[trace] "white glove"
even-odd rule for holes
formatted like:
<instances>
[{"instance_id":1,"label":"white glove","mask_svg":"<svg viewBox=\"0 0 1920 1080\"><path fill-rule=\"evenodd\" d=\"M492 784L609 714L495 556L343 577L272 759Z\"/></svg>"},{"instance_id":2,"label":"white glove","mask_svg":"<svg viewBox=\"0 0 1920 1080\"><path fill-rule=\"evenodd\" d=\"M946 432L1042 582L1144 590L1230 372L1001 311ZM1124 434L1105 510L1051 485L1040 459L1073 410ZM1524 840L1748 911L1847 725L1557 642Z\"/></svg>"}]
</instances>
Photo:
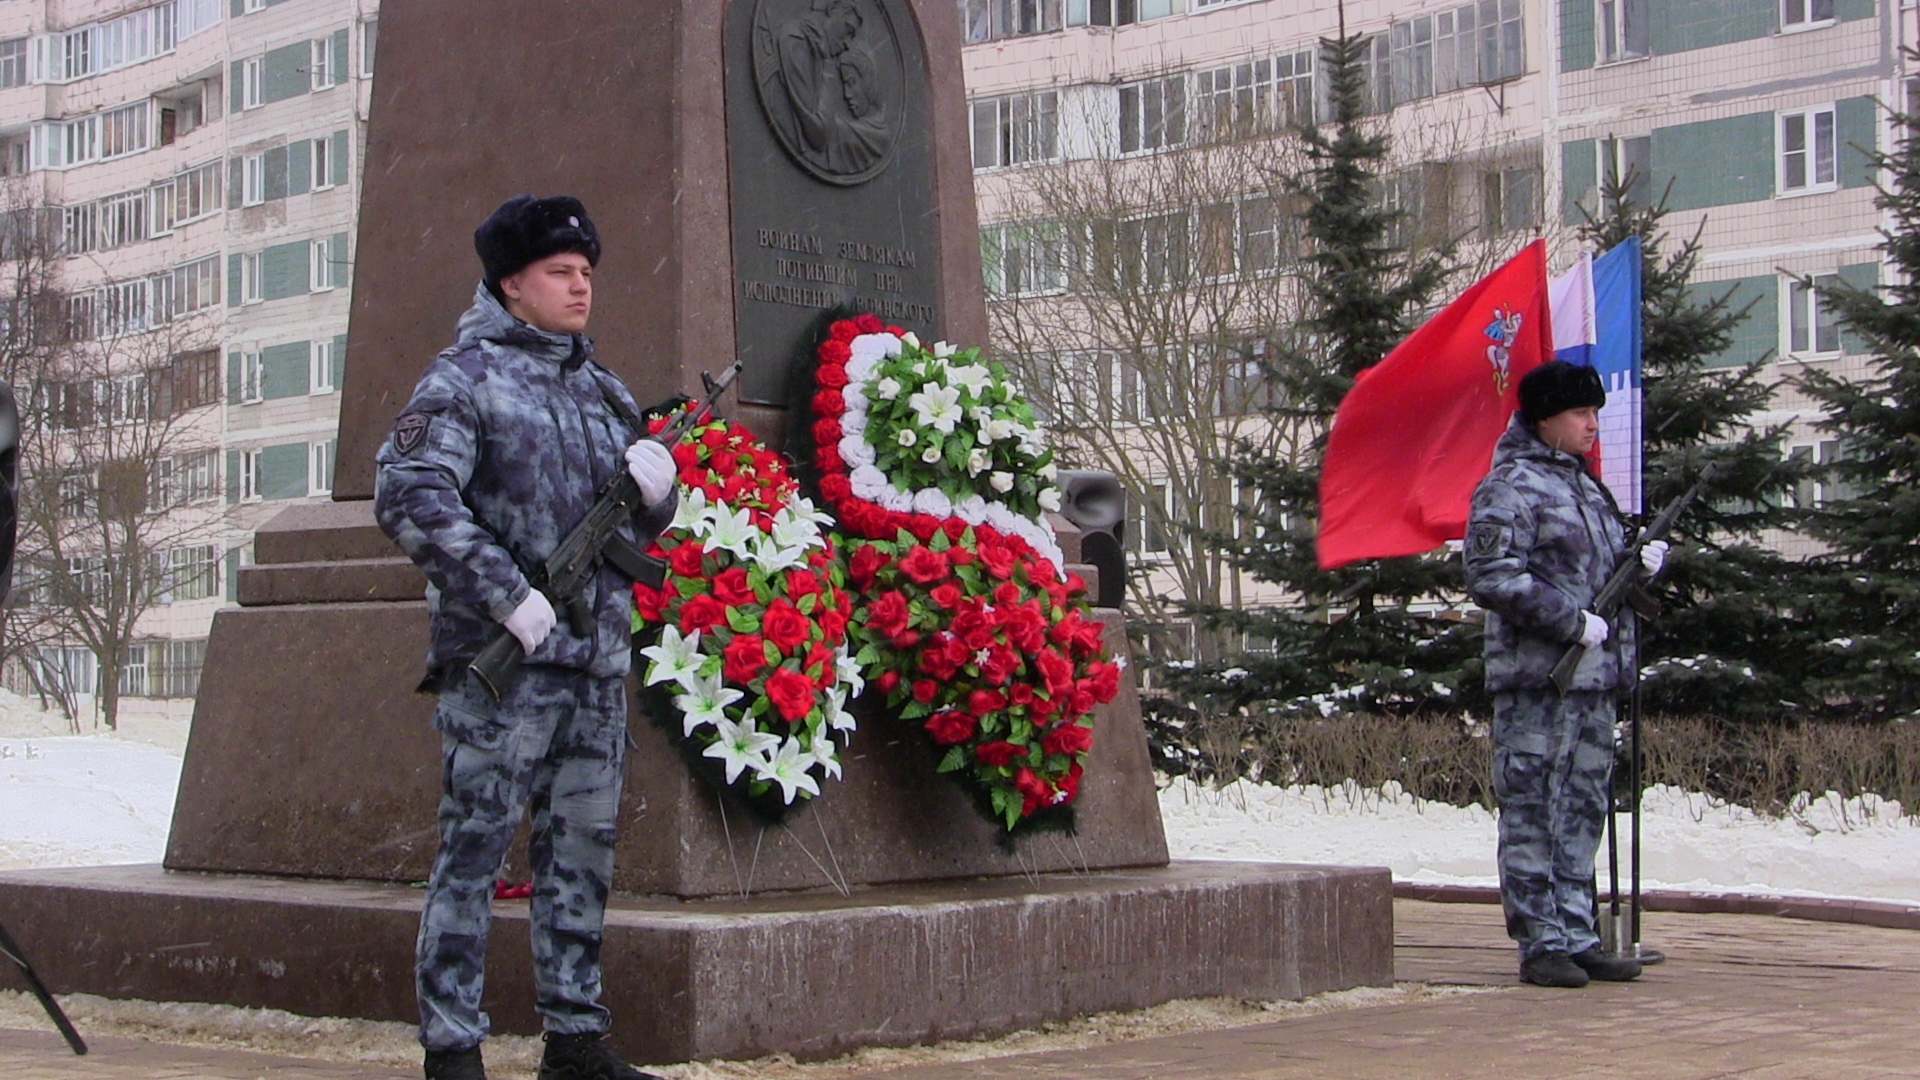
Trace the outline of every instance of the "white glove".
<instances>
[{"instance_id":1,"label":"white glove","mask_svg":"<svg viewBox=\"0 0 1920 1080\"><path fill-rule=\"evenodd\" d=\"M1640 561L1647 576L1652 577L1658 574L1662 568L1670 545L1663 540L1651 540L1641 547L1639 553Z\"/></svg>"},{"instance_id":2,"label":"white glove","mask_svg":"<svg viewBox=\"0 0 1920 1080\"><path fill-rule=\"evenodd\" d=\"M649 506L657 505L666 499L671 492L677 476L677 469L671 452L660 443L652 439L640 439L629 446L624 455L628 470L638 486L645 504Z\"/></svg>"},{"instance_id":3,"label":"white glove","mask_svg":"<svg viewBox=\"0 0 1920 1080\"><path fill-rule=\"evenodd\" d=\"M526 653L531 655L550 634L556 623L555 611L543 593L533 588L504 622L504 626L522 645Z\"/></svg>"},{"instance_id":4,"label":"white glove","mask_svg":"<svg viewBox=\"0 0 1920 1080\"><path fill-rule=\"evenodd\" d=\"M1592 612L1583 612L1584 625L1578 640L1579 644L1588 649L1597 647L1608 638L1610 629L1606 621Z\"/></svg>"}]
</instances>

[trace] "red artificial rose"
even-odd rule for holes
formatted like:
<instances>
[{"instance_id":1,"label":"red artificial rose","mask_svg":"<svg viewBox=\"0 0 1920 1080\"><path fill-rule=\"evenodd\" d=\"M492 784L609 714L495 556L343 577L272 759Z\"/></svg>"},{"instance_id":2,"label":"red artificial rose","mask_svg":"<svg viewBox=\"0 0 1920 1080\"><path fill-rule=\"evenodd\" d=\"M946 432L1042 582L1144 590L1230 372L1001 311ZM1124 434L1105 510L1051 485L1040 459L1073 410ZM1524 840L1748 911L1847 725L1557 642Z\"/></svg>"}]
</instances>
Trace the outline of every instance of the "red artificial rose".
<instances>
[{"instance_id":1,"label":"red artificial rose","mask_svg":"<svg viewBox=\"0 0 1920 1080\"><path fill-rule=\"evenodd\" d=\"M1062 802L1070 802L1077 796L1077 792L1084 770L1077 761L1057 783L1058 789L1065 797Z\"/></svg>"},{"instance_id":2,"label":"red artificial rose","mask_svg":"<svg viewBox=\"0 0 1920 1080\"><path fill-rule=\"evenodd\" d=\"M786 591L788 596L796 602L808 596L816 596L821 592L822 583L812 569L792 569L786 573Z\"/></svg>"},{"instance_id":3,"label":"red artificial rose","mask_svg":"<svg viewBox=\"0 0 1920 1080\"><path fill-rule=\"evenodd\" d=\"M750 482L744 475L737 474L727 477L722 486L721 501L731 504L735 504L742 501L742 497L748 493Z\"/></svg>"},{"instance_id":4,"label":"red artificial rose","mask_svg":"<svg viewBox=\"0 0 1920 1080\"><path fill-rule=\"evenodd\" d=\"M1021 767L1016 773L1013 782L1014 788L1022 795L1022 814L1027 815L1052 802L1053 788L1029 768Z\"/></svg>"},{"instance_id":5,"label":"red artificial rose","mask_svg":"<svg viewBox=\"0 0 1920 1080\"><path fill-rule=\"evenodd\" d=\"M1080 617L1079 612L1069 610L1061 620L1052 627L1049 635L1050 639L1055 645L1064 646L1068 645L1076 639L1079 627Z\"/></svg>"},{"instance_id":6,"label":"red artificial rose","mask_svg":"<svg viewBox=\"0 0 1920 1080\"><path fill-rule=\"evenodd\" d=\"M1008 691L1010 702L1016 706L1023 706L1031 704L1035 700L1033 687L1029 684L1024 682L1018 682L1011 685Z\"/></svg>"},{"instance_id":7,"label":"red artificial rose","mask_svg":"<svg viewBox=\"0 0 1920 1080\"><path fill-rule=\"evenodd\" d=\"M671 551L668 561L669 569L675 574L682 577L697 578L702 575L703 550L699 543L689 541L679 545Z\"/></svg>"},{"instance_id":8,"label":"red artificial rose","mask_svg":"<svg viewBox=\"0 0 1920 1080\"><path fill-rule=\"evenodd\" d=\"M994 578L1004 581L1012 576L1015 562L1013 554L1005 545L997 543L991 544L982 543L978 547L976 553L989 574Z\"/></svg>"},{"instance_id":9,"label":"red artificial rose","mask_svg":"<svg viewBox=\"0 0 1920 1080\"><path fill-rule=\"evenodd\" d=\"M839 443L843 435L843 431L839 420L834 418L826 418L815 421L812 430L816 446L823 447L834 446Z\"/></svg>"},{"instance_id":10,"label":"red artificial rose","mask_svg":"<svg viewBox=\"0 0 1920 1080\"><path fill-rule=\"evenodd\" d=\"M728 444L728 434L722 427L709 427L701 433L698 440L699 444L711 450L719 450Z\"/></svg>"},{"instance_id":11,"label":"red artificial rose","mask_svg":"<svg viewBox=\"0 0 1920 1080\"><path fill-rule=\"evenodd\" d=\"M889 324L884 328L885 332L896 337L904 338L906 331L902 328L898 326Z\"/></svg>"},{"instance_id":12,"label":"red artificial rose","mask_svg":"<svg viewBox=\"0 0 1920 1080\"><path fill-rule=\"evenodd\" d=\"M1119 691L1121 668L1116 664L1096 661L1088 666L1092 693L1098 702L1105 703L1113 700Z\"/></svg>"},{"instance_id":13,"label":"red artificial rose","mask_svg":"<svg viewBox=\"0 0 1920 1080\"><path fill-rule=\"evenodd\" d=\"M680 631L684 634L697 630L704 630L726 622L726 608L710 594L701 594L687 600L680 608Z\"/></svg>"},{"instance_id":14,"label":"red artificial rose","mask_svg":"<svg viewBox=\"0 0 1920 1080\"><path fill-rule=\"evenodd\" d=\"M948 580L930 590L929 597L942 609L950 610L961 600L962 594L959 586L955 582Z\"/></svg>"},{"instance_id":15,"label":"red artificial rose","mask_svg":"<svg viewBox=\"0 0 1920 1080\"><path fill-rule=\"evenodd\" d=\"M820 672L815 678L822 689L829 689L837 679L836 659L833 647L823 641L814 643L809 649L803 668Z\"/></svg>"},{"instance_id":16,"label":"red artificial rose","mask_svg":"<svg viewBox=\"0 0 1920 1080\"><path fill-rule=\"evenodd\" d=\"M933 536L939 529L939 520L928 515L916 514L911 516L905 525L910 534L923 544L931 540Z\"/></svg>"},{"instance_id":17,"label":"red artificial rose","mask_svg":"<svg viewBox=\"0 0 1920 1080\"><path fill-rule=\"evenodd\" d=\"M823 365L844 365L850 358L850 347L846 342L835 338L831 338L822 344L816 352Z\"/></svg>"},{"instance_id":18,"label":"red artificial rose","mask_svg":"<svg viewBox=\"0 0 1920 1080\"><path fill-rule=\"evenodd\" d=\"M994 627L988 617L976 609L967 609L959 612L952 621L951 631L971 649L976 650L988 648L996 642Z\"/></svg>"},{"instance_id":19,"label":"red artificial rose","mask_svg":"<svg viewBox=\"0 0 1920 1080\"><path fill-rule=\"evenodd\" d=\"M1058 698L1072 688L1074 676L1072 664L1067 658L1054 649L1043 649L1035 655L1036 668L1043 678L1049 697Z\"/></svg>"},{"instance_id":20,"label":"red artificial rose","mask_svg":"<svg viewBox=\"0 0 1920 1080\"><path fill-rule=\"evenodd\" d=\"M823 496L831 502L838 504L850 499L852 495L850 482L846 477L838 475L829 475L822 478L819 485Z\"/></svg>"},{"instance_id":21,"label":"red artificial rose","mask_svg":"<svg viewBox=\"0 0 1920 1080\"><path fill-rule=\"evenodd\" d=\"M758 634L741 634L726 646L722 654L724 663L723 674L725 681L740 686L747 686L766 666L763 641Z\"/></svg>"},{"instance_id":22,"label":"red artificial rose","mask_svg":"<svg viewBox=\"0 0 1920 1080\"><path fill-rule=\"evenodd\" d=\"M648 430L650 434L657 434L665 428L669 421L668 417L664 416L657 416L652 418L648 422Z\"/></svg>"},{"instance_id":23,"label":"red artificial rose","mask_svg":"<svg viewBox=\"0 0 1920 1080\"><path fill-rule=\"evenodd\" d=\"M1022 594L1020 587L1009 581L1002 583L994 589L992 594L994 602L999 605L1006 606L1016 605L1020 602Z\"/></svg>"},{"instance_id":24,"label":"red artificial rose","mask_svg":"<svg viewBox=\"0 0 1920 1080\"><path fill-rule=\"evenodd\" d=\"M815 466L824 475L844 471L844 462L837 447L831 446L822 446L815 450Z\"/></svg>"},{"instance_id":25,"label":"red artificial rose","mask_svg":"<svg viewBox=\"0 0 1920 1080\"><path fill-rule=\"evenodd\" d=\"M981 763L990 767L1003 767L1010 764L1015 760L1026 756L1025 749L1015 744L1004 741L996 741L981 744L975 747L975 756Z\"/></svg>"},{"instance_id":26,"label":"red artificial rose","mask_svg":"<svg viewBox=\"0 0 1920 1080\"><path fill-rule=\"evenodd\" d=\"M981 666L982 676L995 686L1006 685L1020 665L1020 656L1009 646L996 644L988 649L988 656Z\"/></svg>"},{"instance_id":27,"label":"red artificial rose","mask_svg":"<svg viewBox=\"0 0 1920 1080\"><path fill-rule=\"evenodd\" d=\"M921 651L918 657L919 667L931 677L944 682L952 680L958 672L960 664L954 660L937 639Z\"/></svg>"},{"instance_id":28,"label":"red artificial rose","mask_svg":"<svg viewBox=\"0 0 1920 1080\"><path fill-rule=\"evenodd\" d=\"M1035 653L1046 647L1046 620L1040 609L1037 601L1029 601L1007 612L1005 625L1008 639L1022 652Z\"/></svg>"},{"instance_id":29,"label":"red artificial rose","mask_svg":"<svg viewBox=\"0 0 1920 1080\"><path fill-rule=\"evenodd\" d=\"M911 691L913 699L920 704L930 704L938 694L938 684L929 679L914 680Z\"/></svg>"},{"instance_id":30,"label":"red artificial rose","mask_svg":"<svg viewBox=\"0 0 1920 1080\"><path fill-rule=\"evenodd\" d=\"M709 464L709 468L715 475L723 477L733 477L737 470L737 456L732 454L714 454Z\"/></svg>"},{"instance_id":31,"label":"red artificial rose","mask_svg":"<svg viewBox=\"0 0 1920 1080\"><path fill-rule=\"evenodd\" d=\"M910 629L901 629L888 636L887 644L893 649L900 651L910 650L918 644L921 639L921 633Z\"/></svg>"},{"instance_id":32,"label":"red artificial rose","mask_svg":"<svg viewBox=\"0 0 1920 1080\"><path fill-rule=\"evenodd\" d=\"M1091 729L1076 723L1068 723L1050 730L1042 738L1041 743L1043 751L1049 754L1076 755L1083 754L1091 749L1093 739Z\"/></svg>"},{"instance_id":33,"label":"red artificial rose","mask_svg":"<svg viewBox=\"0 0 1920 1080\"><path fill-rule=\"evenodd\" d=\"M944 710L935 714L923 725L938 745L954 745L964 742L973 737L977 727L975 719L966 713L950 710Z\"/></svg>"},{"instance_id":34,"label":"red artificial rose","mask_svg":"<svg viewBox=\"0 0 1920 1080\"><path fill-rule=\"evenodd\" d=\"M803 719L813 708L816 696L816 689L813 681L800 673L783 667L773 672L766 681L765 695L784 720L793 723Z\"/></svg>"},{"instance_id":35,"label":"red artificial rose","mask_svg":"<svg viewBox=\"0 0 1920 1080\"><path fill-rule=\"evenodd\" d=\"M891 591L874 598L868 606L868 626L883 634L891 635L905 628L910 617L908 603L903 593L896 591Z\"/></svg>"},{"instance_id":36,"label":"red artificial rose","mask_svg":"<svg viewBox=\"0 0 1920 1080\"><path fill-rule=\"evenodd\" d=\"M640 583L635 583L633 588L637 612L644 622L659 622L664 621L663 609L666 599L660 590Z\"/></svg>"},{"instance_id":37,"label":"red artificial rose","mask_svg":"<svg viewBox=\"0 0 1920 1080\"><path fill-rule=\"evenodd\" d=\"M836 607L829 607L818 614L817 621L823 632L827 641L836 643L844 638L848 619L847 615Z\"/></svg>"},{"instance_id":38,"label":"red artificial rose","mask_svg":"<svg viewBox=\"0 0 1920 1080\"><path fill-rule=\"evenodd\" d=\"M951 541L959 541L964 535L968 526L966 522L959 518L948 518L940 526Z\"/></svg>"},{"instance_id":39,"label":"red artificial rose","mask_svg":"<svg viewBox=\"0 0 1920 1080\"><path fill-rule=\"evenodd\" d=\"M851 341L861 332L853 320L838 320L831 324L829 331L829 336L831 341L844 344Z\"/></svg>"},{"instance_id":40,"label":"red artificial rose","mask_svg":"<svg viewBox=\"0 0 1920 1080\"><path fill-rule=\"evenodd\" d=\"M812 628L808 619L785 596L771 602L762 618L762 632L766 639L774 644L782 653L790 655L809 638Z\"/></svg>"},{"instance_id":41,"label":"red artificial rose","mask_svg":"<svg viewBox=\"0 0 1920 1080\"><path fill-rule=\"evenodd\" d=\"M1083 715L1091 711L1097 703L1093 694L1085 679L1077 682L1068 699L1068 709L1071 714L1078 715Z\"/></svg>"},{"instance_id":42,"label":"red artificial rose","mask_svg":"<svg viewBox=\"0 0 1920 1080\"><path fill-rule=\"evenodd\" d=\"M891 693L899 684L901 677L897 671L889 669L881 673L875 680L875 685L884 693Z\"/></svg>"},{"instance_id":43,"label":"red artificial rose","mask_svg":"<svg viewBox=\"0 0 1920 1080\"><path fill-rule=\"evenodd\" d=\"M1052 716L1060 707L1060 702L1054 698L1036 696L1028 706L1031 717L1036 723L1044 722L1047 718Z\"/></svg>"},{"instance_id":44,"label":"red artificial rose","mask_svg":"<svg viewBox=\"0 0 1920 1080\"><path fill-rule=\"evenodd\" d=\"M890 556L874 545L860 545L853 554L849 563L849 579L858 590L865 591L871 587L878 573L892 561Z\"/></svg>"},{"instance_id":45,"label":"red artificial rose","mask_svg":"<svg viewBox=\"0 0 1920 1080\"><path fill-rule=\"evenodd\" d=\"M698 447L693 443L683 441L675 446L671 452L677 468L683 472L689 469L698 469L701 463Z\"/></svg>"},{"instance_id":46,"label":"red artificial rose","mask_svg":"<svg viewBox=\"0 0 1920 1080\"><path fill-rule=\"evenodd\" d=\"M860 313L854 318L853 322L860 334L874 334L882 331L883 325L877 316L871 313Z\"/></svg>"},{"instance_id":47,"label":"red artificial rose","mask_svg":"<svg viewBox=\"0 0 1920 1080\"><path fill-rule=\"evenodd\" d=\"M967 695L967 710L974 715L982 717L1001 710L1007 706L1007 697L998 691L982 690L974 690Z\"/></svg>"},{"instance_id":48,"label":"red artificial rose","mask_svg":"<svg viewBox=\"0 0 1920 1080\"><path fill-rule=\"evenodd\" d=\"M1077 573L1069 572L1065 579L1065 585L1069 594L1077 596L1087 591L1085 580Z\"/></svg>"},{"instance_id":49,"label":"red artificial rose","mask_svg":"<svg viewBox=\"0 0 1920 1080\"><path fill-rule=\"evenodd\" d=\"M845 412L844 398L838 390L820 390L812 399L812 408L815 416L823 418L837 418Z\"/></svg>"},{"instance_id":50,"label":"red artificial rose","mask_svg":"<svg viewBox=\"0 0 1920 1080\"><path fill-rule=\"evenodd\" d=\"M969 565L975 561L975 555L969 548L962 544L955 544L947 553L950 562L956 567Z\"/></svg>"},{"instance_id":51,"label":"red artificial rose","mask_svg":"<svg viewBox=\"0 0 1920 1080\"><path fill-rule=\"evenodd\" d=\"M822 365L817 369L816 378L818 385L831 389L839 389L845 387L849 381L844 367L837 365Z\"/></svg>"},{"instance_id":52,"label":"red artificial rose","mask_svg":"<svg viewBox=\"0 0 1920 1080\"><path fill-rule=\"evenodd\" d=\"M899 561L900 571L917 584L928 585L946 578L949 573L949 563L942 554L924 546L917 546Z\"/></svg>"}]
</instances>

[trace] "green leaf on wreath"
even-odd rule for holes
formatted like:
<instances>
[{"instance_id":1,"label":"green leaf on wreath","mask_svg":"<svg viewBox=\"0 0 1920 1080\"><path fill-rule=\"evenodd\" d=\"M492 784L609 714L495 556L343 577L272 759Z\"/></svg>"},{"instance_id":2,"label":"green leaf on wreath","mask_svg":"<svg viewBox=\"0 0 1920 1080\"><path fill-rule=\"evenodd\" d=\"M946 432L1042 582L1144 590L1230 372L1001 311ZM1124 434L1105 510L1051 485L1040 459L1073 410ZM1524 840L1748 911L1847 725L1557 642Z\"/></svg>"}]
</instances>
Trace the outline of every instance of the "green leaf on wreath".
<instances>
[{"instance_id":1,"label":"green leaf on wreath","mask_svg":"<svg viewBox=\"0 0 1920 1080\"><path fill-rule=\"evenodd\" d=\"M771 667L778 667L784 656L773 642L763 640L763 653L766 663Z\"/></svg>"},{"instance_id":2,"label":"green leaf on wreath","mask_svg":"<svg viewBox=\"0 0 1920 1080\"><path fill-rule=\"evenodd\" d=\"M879 651L875 645L869 643L862 646L856 654L855 659L858 665L863 668L874 666L879 662Z\"/></svg>"},{"instance_id":3,"label":"green leaf on wreath","mask_svg":"<svg viewBox=\"0 0 1920 1080\"><path fill-rule=\"evenodd\" d=\"M944 531L936 531L926 545L933 551L943 553L949 550L952 545Z\"/></svg>"},{"instance_id":4,"label":"green leaf on wreath","mask_svg":"<svg viewBox=\"0 0 1920 1080\"><path fill-rule=\"evenodd\" d=\"M1011 724L1008 742L1024 744L1031 740L1033 732L1032 723L1024 718L1015 718Z\"/></svg>"},{"instance_id":5,"label":"green leaf on wreath","mask_svg":"<svg viewBox=\"0 0 1920 1080\"><path fill-rule=\"evenodd\" d=\"M930 715L933 710L929 705L913 701L902 706L900 715L902 719L915 719Z\"/></svg>"},{"instance_id":6,"label":"green leaf on wreath","mask_svg":"<svg viewBox=\"0 0 1920 1080\"><path fill-rule=\"evenodd\" d=\"M937 767L936 771L940 773L956 771L964 767L967 761L963 746L956 745L948 748Z\"/></svg>"},{"instance_id":7,"label":"green leaf on wreath","mask_svg":"<svg viewBox=\"0 0 1920 1080\"><path fill-rule=\"evenodd\" d=\"M801 598L796 606L801 613L811 615L818 608L819 600L818 594L813 594Z\"/></svg>"},{"instance_id":8,"label":"green leaf on wreath","mask_svg":"<svg viewBox=\"0 0 1920 1080\"><path fill-rule=\"evenodd\" d=\"M726 616L729 627L737 633L752 633L758 631L760 627L759 619L737 607L727 607Z\"/></svg>"}]
</instances>

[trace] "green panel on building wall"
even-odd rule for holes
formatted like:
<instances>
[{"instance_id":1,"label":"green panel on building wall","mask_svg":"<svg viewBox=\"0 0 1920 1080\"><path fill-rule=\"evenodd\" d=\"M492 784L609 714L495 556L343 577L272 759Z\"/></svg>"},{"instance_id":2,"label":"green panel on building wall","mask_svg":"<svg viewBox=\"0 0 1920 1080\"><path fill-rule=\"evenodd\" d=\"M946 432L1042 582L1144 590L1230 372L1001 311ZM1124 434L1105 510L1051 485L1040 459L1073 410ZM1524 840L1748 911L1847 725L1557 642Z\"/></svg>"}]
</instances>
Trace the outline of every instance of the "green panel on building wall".
<instances>
[{"instance_id":1,"label":"green panel on building wall","mask_svg":"<svg viewBox=\"0 0 1920 1080\"><path fill-rule=\"evenodd\" d=\"M348 131L342 130L332 134L329 152L329 165L331 172L331 182L336 186L346 184L348 179Z\"/></svg>"},{"instance_id":2,"label":"green panel on building wall","mask_svg":"<svg viewBox=\"0 0 1920 1080\"><path fill-rule=\"evenodd\" d=\"M265 104L288 99L309 92L311 86L309 71L311 60L311 44L303 41L267 52L263 63L262 86L262 99Z\"/></svg>"},{"instance_id":3,"label":"green panel on building wall","mask_svg":"<svg viewBox=\"0 0 1920 1080\"><path fill-rule=\"evenodd\" d=\"M330 245L331 276L333 284L337 287L346 287L349 283L349 274L350 262L348 248L348 233L342 232L333 234Z\"/></svg>"},{"instance_id":4,"label":"green panel on building wall","mask_svg":"<svg viewBox=\"0 0 1920 1080\"><path fill-rule=\"evenodd\" d=\"M310 345L306 342L294 342L265 347L261 351L261 390L263 399L274 399L306 395L310 389Z\"/></svg>"},{"instance_id":5,"label":"green panel on building wall","mask_svg":"<svg viewBox=\"0 0 1920 1080\"><path fill-rule=\"evenodd\" d=\"M1838 21L1849 21L1872 17L1876 12L1875 0L1835 0L1835 16Z\"/></svg>"},{"instance_id":6,"label":"green panel on building wall","mask_svg":"<svg viewBox=\"0 0 1920 1080\"><path fill-rule=\"evenodd\" d=\"M1727 367L1747 364L1777 353L1779 341L1779 304L1780 280L1772 274L1753 277L1698 283L1689 286L1689 300L1696 304L1705 304L1726 294L1729 313L1738 313L1745 309L1746 317L1733 331L1733 341L1723 353L1709 360L1709 367Z\"/></svg>"},{"instance_id":7,"label":"green panel on building wall","mask_svg":"<svg viewBox=\"0 0 1920 1080\"><path fill-rule=\"evenodd\" d=\"M1594 5L1591 0L1560 0L1559 7L1561 40L1560 65L1562 71L1582 70L1594 66L1596 53L1594 17Z\"/></svg>"},{"instance_id":8,"label":"green panel on building wall","mask_svg":"<svg viewBox=\"0 0 1920 1080\"><path fill-rule=\"evenodd\" d=\"M312 141L304 139L300 139L290 143L287 149L288 171L288 191L292 196L309 192L311 184L312 160Z\"/></svg>"},{"instance_id":9,"label":"green panel on building wall","mask_svg":"<svg viewBox=\"0 0 1920 1080\"><path fill-rule=\"evenodd\" d=\"M227 353L227 403L232 404L238 404L241 399L242 367L243 359L242 353L235 351Z\"/></svg>"},{"instance_id":10,"label":"green panel on building wall","mask_svg":"<svg viewBox=\"0 0 1920 1080\"><path fill-rule=\"evenodd\" d=\"M1875 170L1869 153L1877 147L1880 114L1879 107L1871 97L1858 97L1838 101L1835 106L1835 119L1838 132L1839 177L1844 188L1870 186L1874 183Z\"/></svg>"},{"instance_id":11,"label":"green panel on building wall","mask_svg":"<svg viewBox=\"0 0 1920 1080\"><path fill-rule=\"evenodd\" d=\"M264 447L260 451L260 494L263 499L282 499L303 497L308 493L309 455L308 445L303 442Z\"/></svg>"},{"instance_id":12,"label":"green panel on building wall","mask_svg":"<svg viewBox=\"0 0 1920 1080\"><path fill-rule=\"evenodd\" d=\"M235 18L239 18L245 13L244 0L231 0L230 9L230 17Z\"/></svg>"},{"instance_id":13,"label":"green panel on building wall","mask_svg":"<svg viewBox=\"0 0 1920 1080\"><path fill-rule=\"evenodd\" d=\"M310 292L310 245L306 240L267 248L261 255L262 289L263 299L274 300Z\"/></svg>"},{"instance_id":14,"label":"green panel on building wall","mask_svg":"<svg viewBox=\"0 0 1920 1080\"><path fill-rule=\"evenodd\" d=\"M267 150L264 154L263 175L263 196L266 201L283 200L289 195L289 147L282 146Z\"/></svg>"},{"instance_id":15,"label":"green panel on building wall","mask_svg":"<svg viewBox=\"0 0 1920 1080\"><path fill-rule=\"evenodd\" d=\"M340 334L333 337L331 358L332 372L331 385L337 389L343 386L344 372L347 349L347 334Z\"/></svg>"},{"instance_id":16,"label":"green panel on building wall","mask_svg":"<svg viewBox=\"0 0 1920 1080\"><path fill-rule=\"evenodd\" d=\"M1844 284L1863 290L1870 290L1879 284L1879 263L1868 263L1841 265L1836 272ZM1843 352L1855 355L1865 355L1872 351L1864 338L1842 323L1841 342Z\"/></svg>"},{"instance_id":17,"label":"green panel on building wall","mask_svg":"<svg viewBox=\"0 0 1920 1080\"><path fill-rule=\"evenodd\" d=\"M1654 192L1669 191L1668 208L1676 211L1769 199L1774 193L1774 113L1765 112L1655 129L1652 133L1651 160Z\"/></svg>"},{"instance_id":18,"label":"green panel on building wall","mask_svg":"<svg viewBox=\"0 0 1920 1080\"><path fill-rule=\"evenodd\" d=\"M335 84L347 82L348 58L348 32L346 28L341 28L333 33L330 40L331 62L331 69Z\"/></svg>"},{"instance_id":19,"label":"green panel on building wall","mask_svg":"<svg viewBox=\"0 0 1920 1080\"><path fill-rule=\"evenodd\" d=\"M235 61L230 64L229 81L229 112L236 113L240 112L244 105L243 62ZM238 6L241 0L235 0L236 11L235 16L239 15Z\"/></svg>"},{"instance_id":20,"label":"green panel on building wall","mask_svg":"<svg viewBox=\"0 0 1920 1080\"><path fill-rule=\"evenodd\" d=\"M241 208L244 200L244 166L243 159L239 157L228 158L229 164L227 206L231 209Z\"/></svg>"},{"instance_id":21,"label":"green panel on building wall","mask_svg":"<svg viewBox=\"0 0 1920 1080\"><path fill-rule=\"evenodd\" d=\"M1664 55L1767 37L1774 33L1776 23L1775 0L1648 0L1650 38L1655 52Z\"/></svg>"},{"instance_id":22,"label":"green panel on building wall","mask_svg":"<svg viewBox=\"0 0 1920 1080\"><path fill-rule=\"evenodd\" d=\"M1594 207L1594 196L1597 185L1597 165L1595 153L1595 140L1587 139L1563 143L1561 147L1562 179L1562 216L1565 223L1577 225L1585 222L1586 216L1582 211L1583 204L1590 212Z\"/></svg>"},{"instance_id":23,"label":"green panel on building wall","mask_svg":"<svg viewBox=\"0 0 1920 1080\"><path fill-rule=\"evenodd\" d=\"M228 504L238 503L240 494L240 476L239 451L228 451L226 455L225 486L226 500Z\"/></svg>"},{"instance_id":24,"label":"green panel on building wall","mask_svg":"<svg viewBox=\"0 0 1920 1080\"><path fill-rule=\"evenodd\" d=\"M241 287L241 255L233 254L228 256L227 307L237 307L241 305L242 292Z\"/></svg>"}]
</instances>

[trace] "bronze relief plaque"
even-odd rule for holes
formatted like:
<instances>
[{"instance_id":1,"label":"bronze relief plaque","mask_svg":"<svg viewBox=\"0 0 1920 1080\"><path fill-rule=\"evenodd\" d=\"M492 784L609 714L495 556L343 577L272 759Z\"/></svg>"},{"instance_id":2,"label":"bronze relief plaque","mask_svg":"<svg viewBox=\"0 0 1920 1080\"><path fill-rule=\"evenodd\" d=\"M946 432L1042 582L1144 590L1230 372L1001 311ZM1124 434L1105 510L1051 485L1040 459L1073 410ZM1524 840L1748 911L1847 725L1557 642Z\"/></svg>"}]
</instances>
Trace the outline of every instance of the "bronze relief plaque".
<instances>
[{"instance_id":1,"label":"bronze relief plaque","mask_svg":"<svg viewBox=\"0 0 1920 1080\"><path fill-rule=\"evenodd\" d=\"M940 333L938 260L925 48L915 17L904 0L732 0L726 17L725 66L735 324L744 400L785 406L794 364L807 356L828 318L864 311L932 339Z\"/></svg>"}]
</instances>

